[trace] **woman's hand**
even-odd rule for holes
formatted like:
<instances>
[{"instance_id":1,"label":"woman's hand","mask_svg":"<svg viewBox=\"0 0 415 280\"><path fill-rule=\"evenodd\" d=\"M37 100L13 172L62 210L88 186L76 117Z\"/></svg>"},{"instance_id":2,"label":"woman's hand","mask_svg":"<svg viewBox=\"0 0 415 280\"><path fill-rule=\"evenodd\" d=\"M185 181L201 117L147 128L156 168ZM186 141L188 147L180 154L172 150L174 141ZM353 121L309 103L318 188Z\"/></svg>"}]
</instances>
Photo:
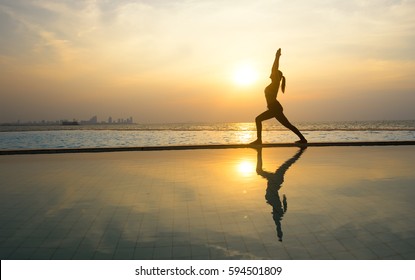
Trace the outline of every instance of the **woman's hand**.
<instances>
[{"instance_id":1,"label":"woman's hand","mask_svg":"<svg viewBox=\"0 0 415 280\"><path fill-rule=\"evenodd\" d=\"M281 56L281 48L279 48L276 53L276 56Z\"/></svg>"}]
</instances>

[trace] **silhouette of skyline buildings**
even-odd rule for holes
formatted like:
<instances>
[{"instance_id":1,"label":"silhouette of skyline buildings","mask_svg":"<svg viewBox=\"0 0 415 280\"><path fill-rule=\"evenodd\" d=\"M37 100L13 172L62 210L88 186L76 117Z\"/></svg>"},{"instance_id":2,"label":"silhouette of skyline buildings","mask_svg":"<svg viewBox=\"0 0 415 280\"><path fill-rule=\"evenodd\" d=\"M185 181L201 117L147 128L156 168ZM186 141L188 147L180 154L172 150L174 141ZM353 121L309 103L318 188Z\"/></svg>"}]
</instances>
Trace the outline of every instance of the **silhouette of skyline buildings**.
<instances>
[{"instance_id":1,"label":"silhouette of skyline buildings","mask_svg":"<svg viewBox=\"0 0 415 280\"><path fill-rule=\"evenodd\" d=\"M16 125L83 125L114 124L134 124L133 117L131 116L127 118L120 118L114 119L110 115L106 120L102 120L100 121L97 116L98 115L94 115L88 120L78 120L74 118L74 119L70 120L66 119L56 120L26 121L17 120L16 122L8 123L2 123L3 125L5 124Z\"/></svg>"},{"instance_id":2,"label":"silhouette of skyline buildings","mask_svg":"<svg viewBox=\"0 0 415 280\"><path fill-rule=\"evenodd\" d=\"M87 120L82 120L78 123L83 124L106 124L104 123L111 124L132 124L133 122L133 117L129 116L131 117L124 119L123 118L113 119L110 115L107 120L108 121L98 121L98 117L96 115Z\"/></svg>"}]
</instances>

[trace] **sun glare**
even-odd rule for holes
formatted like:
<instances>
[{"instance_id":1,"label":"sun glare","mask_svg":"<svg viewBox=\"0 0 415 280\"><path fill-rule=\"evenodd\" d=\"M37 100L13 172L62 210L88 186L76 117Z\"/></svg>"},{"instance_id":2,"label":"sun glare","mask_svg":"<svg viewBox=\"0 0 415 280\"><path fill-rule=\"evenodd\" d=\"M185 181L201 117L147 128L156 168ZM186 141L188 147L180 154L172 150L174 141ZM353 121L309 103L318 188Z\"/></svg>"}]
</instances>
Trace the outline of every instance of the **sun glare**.
<instances>
[{"instance_id":1,"label":"sun glare","mask_svg":"<svg viewBox=\"0 0 415 280\"><path fill-rule=\"evenodd\" d=\"M243 86L247 86L252 84L258 79L258 75L256 70L250 65L242 65L237 67L234 71L233 76L233 81L238 85Z\"/></svg>"}]
</instances>

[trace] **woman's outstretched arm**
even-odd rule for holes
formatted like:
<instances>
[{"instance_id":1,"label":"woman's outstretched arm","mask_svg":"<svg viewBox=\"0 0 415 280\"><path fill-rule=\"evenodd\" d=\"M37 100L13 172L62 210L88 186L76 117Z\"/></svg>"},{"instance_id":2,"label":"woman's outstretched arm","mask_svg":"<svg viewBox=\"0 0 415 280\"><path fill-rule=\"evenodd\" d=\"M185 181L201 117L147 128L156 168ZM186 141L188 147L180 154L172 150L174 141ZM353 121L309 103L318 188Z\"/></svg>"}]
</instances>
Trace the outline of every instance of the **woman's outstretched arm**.
<instances>
[{"instance_id":1,"label":"woman's outstretched arm","mask_svg":"<svg viewBox=\"0 0 415 280\"><path fill-rule=\"evenodd\" d=\"M281 48L279 48L276 53L275 59L273 65L272 69L272 73L276 73L278 71L279 67L279 61L281 54Z\"/></svg>"}]
</instances>

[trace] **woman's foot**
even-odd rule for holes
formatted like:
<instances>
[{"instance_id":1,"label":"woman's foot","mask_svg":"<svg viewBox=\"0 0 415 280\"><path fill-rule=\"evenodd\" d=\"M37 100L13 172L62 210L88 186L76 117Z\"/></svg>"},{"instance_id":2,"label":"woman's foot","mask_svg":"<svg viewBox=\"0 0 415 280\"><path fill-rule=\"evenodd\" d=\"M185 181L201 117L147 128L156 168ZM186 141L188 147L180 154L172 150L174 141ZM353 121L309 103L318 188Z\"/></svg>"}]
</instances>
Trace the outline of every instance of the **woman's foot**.
<instances>
[{"instance_id":1,"label":"woman's foot","mask_svg":"<svg viewBox=\"0 0 415 280\"><path fill-rule=\"evenodd\" d=\"M303 139L301 139L295 142L297 144L307 144L308 142L305 138Z\"/></svg>"},{"instance_id":2,"label":"woman's foot","mask_svg":"<svg viewBox=\"0 0 415 280\"><path fill-rule=\"evenodd\" d=\"M262 145L262 140L258 139L254 141L249 144L250 145Z\"/></svg>"}]
</instances>

